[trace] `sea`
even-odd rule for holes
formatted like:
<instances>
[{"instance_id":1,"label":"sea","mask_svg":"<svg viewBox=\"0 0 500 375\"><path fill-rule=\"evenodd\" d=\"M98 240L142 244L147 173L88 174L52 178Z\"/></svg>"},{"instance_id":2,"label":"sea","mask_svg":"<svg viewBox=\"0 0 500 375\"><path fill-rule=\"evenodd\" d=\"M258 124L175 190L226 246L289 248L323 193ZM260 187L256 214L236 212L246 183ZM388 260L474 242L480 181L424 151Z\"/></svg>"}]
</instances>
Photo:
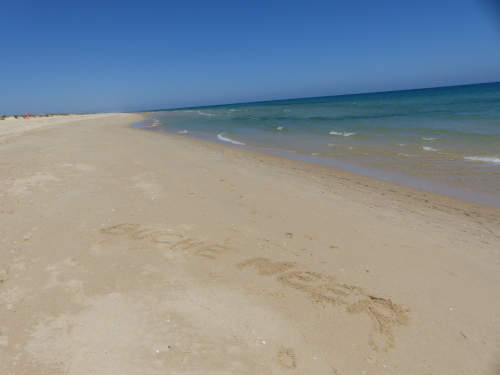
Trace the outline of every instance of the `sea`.
<instances>
[{"instance_id":1,"label":"sea","mask_svg":"<svg viewBox=\"0 0 500 375\"><path fill-rule=\"evenodd\" d=\"M448 87L260 102L173 109L156 111L149 119L136 127L193 137L237 147L254 149L283 156L341 168L377 179L393 182L493 206L500 207L500 83L489 83Z\"/></svg>"}]
</instances>

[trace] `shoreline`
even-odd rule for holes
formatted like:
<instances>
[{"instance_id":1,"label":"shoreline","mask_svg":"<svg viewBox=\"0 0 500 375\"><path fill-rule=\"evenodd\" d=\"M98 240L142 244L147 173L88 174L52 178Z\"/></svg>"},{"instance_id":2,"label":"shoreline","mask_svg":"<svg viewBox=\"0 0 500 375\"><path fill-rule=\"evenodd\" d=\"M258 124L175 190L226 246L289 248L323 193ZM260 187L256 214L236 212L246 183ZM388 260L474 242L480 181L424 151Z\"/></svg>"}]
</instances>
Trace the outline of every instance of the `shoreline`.
<instances>
[{"instance_id":1,"label":"shoreline","mask_svg":"<svg viewBox=\"0 0 500 375\"><path fill-rule=\"evenodd\" d=\"M344 181L365 189L364 194L373 189L374 191L385 190L383 194L389 201L396 199L411 205L411 200L415 200L415 203L423 203L428 206L445 210L450 209L449 212L462 211L467 215L482 213L486 216L500 215L500 208L495 205L474 201L470 201L456 196L400 183L363 174L362 171L370 170L381 172L384 177L386 171L352 164L360 169L357 172L331 164L317 163L301 157L309 155L298 155L295 159L295 154L249 146L232 144L216 139L210 140L193 135L172 133L154 129L137 127L135 126L149 119L149 118L130 126L135 130L143 130L154 133L159 133L167 137L179 138L195 144L217 150L223 154L238 155L243 158L249 157L272 163L276 166L296 169L306 173L312 173L319 176L339 181ZM399 174L388 172L388 175L395 175L397 180ZM486 200L491 203L490 196ZM432 180L429 185L434 187ZM418 177L413 180L422 180ZM463 189L455 188L461 192ZM450 186L443 184L445 188ZM413 176L403 176L405 178ZM425 179L422 184L425 185Z\"/></svg>"},{"instance_id":2,"label":"shoreline","mask_svg":"<svg viewBox=\"0 0 500 375\"><path fill-rule=\"evenodd\" d=\"M0 123L1 180L0 305L0 373L102 374L225 373L328 373L347 374L426 373L470 373L495 374L500 368L500 323L497 312L500 298L500 210L386 182L330 167L169 134L164 137L132 128L145 114L72 115L62 121L29 120L30 128Z\"/></svg>"},{"instance_id":3,"label":"shoreline","mask_svg":"<svg viewBox=\"0 0 500 375\"><path fill-rule=\"evenodd\" d=\"M301 154L280 150L253 146L228 142L214 136L203 136L199 134L181 133L165 131L156 127L147 126L147 122L157 113L151 113L148 118L132 126L132 128L177 136L177 135L192 139L196 139L221 145L227 147L231 147L273 155L308 163L325 166L355 174L376 180L391 183L424 192L433 193L474 204L478 204L498 209L500 209L500 194L494 194L482 191L463 188L446 183L430 179L420 176L415 176L401 173L380 168L375 168L350 162L342 161L320 156L305 154Z\"/></svg>"}]
</instances>

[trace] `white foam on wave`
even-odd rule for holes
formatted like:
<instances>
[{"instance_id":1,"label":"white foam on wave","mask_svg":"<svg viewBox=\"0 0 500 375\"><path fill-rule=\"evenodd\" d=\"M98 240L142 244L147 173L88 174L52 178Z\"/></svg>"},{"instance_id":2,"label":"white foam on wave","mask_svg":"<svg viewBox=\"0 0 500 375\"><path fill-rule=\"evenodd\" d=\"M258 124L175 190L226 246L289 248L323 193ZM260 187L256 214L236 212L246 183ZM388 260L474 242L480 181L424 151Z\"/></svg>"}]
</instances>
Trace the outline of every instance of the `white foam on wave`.
<instances>
[{"instance_id":1,"label":"white foam on wave","mask_svg":"<svg viewBox=\"0 0 500 375\"><path fill-rule=\"evenodd\" d=\"M277 127L277 130L282 130L284 128L282 127Z\"/></svg>"},{"instance_id":2,"label":"white foam on wave","mask_svg":"<svg viewBox=\"0 0 500 375\"><path fill-rule=\"evenodd\" d=\"M230 139L231 138L225 137L223 135L223 133L217 135L218 139L224 141L239 145L245 145L245 143L244 143Z\"/></svg>"},{"instance_id":3,"label":"white foam on wave","mask_svg":"<svg viewBox=\"0 0 500 375\"><path fill-rule=\"evenodd\" d=\"M214 117L218 115L203 112L199 111L197 113L201 115L212 117Z\"/></svg>"},{"instance_id":4,"label":"white foam on wave","mask_svg":"<svg viewBox=\"0 0 500 375\"><path fill-rule=\"evenodd\" d=\"M473 157L464 157L464 159L474 161L479 161L496 163L500 163L500 157L481 157L475 156Z\"/></svg>"},{"instance_id":5,"label":"white foam on wave","mask_svg":"<svg viewBox=\"0 0 500 375\"><path fill-rule=\"evenodd\" d=\"M331 130L330 135L337 135L341 136L348 137L352 135L355 135L356 133L340 132L332 131Z\"/></svg>"},{"instance_id":6,"label":"white foam on wave","mask_svg":"<svg viewBox=\"0 0 500 375\"><path fill-rule=\"evenodd\" d=\"M436 149L431 147L423 146L423 149L427 151L439 151Z\"/></svg>"},{"instance_id":7,"label":"white foam on wave","mask_svg":"<svg viewBox=\"0 0 500 375\"><path fill-rule=\"evenodd\" d=\"M153 120L150 124L145 126L147 128L158 127L156 126L160 125L160 121L157 119L153 119Z\"/></svg>"},{"instance_id":8,"label":"white foam on wave","mask_svg":"<svg viewBox=\"0 0 500 375\"><path fill-rule=\"evenodd\" d=\"M423 137L420 139L425 140L434 140L437 138L433 138Z\"/></svg>"},{"instance_id":9,"label":"white foam on wave","mask_svg":"<svg viewBox=\"0 0 500 375\"><path fill-rule=\"evenodd\" d=\"M179 131L178 134L188 133L188 131L186 130L181 130L183 131Z\"/></svg>"}]
</instances>

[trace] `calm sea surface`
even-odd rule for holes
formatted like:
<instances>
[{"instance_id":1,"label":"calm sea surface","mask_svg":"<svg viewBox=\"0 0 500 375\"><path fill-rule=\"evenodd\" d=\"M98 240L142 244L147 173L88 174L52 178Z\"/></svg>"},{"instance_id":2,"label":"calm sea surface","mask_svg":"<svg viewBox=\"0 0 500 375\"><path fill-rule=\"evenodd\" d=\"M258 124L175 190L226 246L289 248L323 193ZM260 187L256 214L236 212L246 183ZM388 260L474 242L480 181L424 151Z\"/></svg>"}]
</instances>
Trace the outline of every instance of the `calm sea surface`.
<instances>
[{"instance_id":1,"label":"calm sea surface","mask_svg":"<svg viewBox=\"0 0 500 375\"><path fill-rule=\"evenodd\" d=\"M380 172L395 173L402 176L416 176L424 180L444 183L450 186L490 194L497 195L500 206L500 83L485 84L391 92L263 102L160 111L142 126L170 133L179 133L232 145L249 146L275 152L279 150L298 156L310 156L308 160L322 163L331 161L374 168Z\"/></svg>"}]
</instances>

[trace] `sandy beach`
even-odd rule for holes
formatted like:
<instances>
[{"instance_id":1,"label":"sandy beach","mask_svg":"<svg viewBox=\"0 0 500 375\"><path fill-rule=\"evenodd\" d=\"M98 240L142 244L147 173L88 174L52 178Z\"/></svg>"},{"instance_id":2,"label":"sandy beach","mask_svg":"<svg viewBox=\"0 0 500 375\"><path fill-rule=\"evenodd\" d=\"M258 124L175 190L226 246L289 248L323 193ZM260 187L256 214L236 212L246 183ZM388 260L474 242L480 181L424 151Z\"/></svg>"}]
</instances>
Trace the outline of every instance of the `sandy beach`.
<instances>
[{"instance_id":1,"label":"sandy beach","mask_svg":"<svg viewBox=\"0 0 500 375\"><path fill-rule=\"evenodd\" d=\"M500 374L500 210L376 180L332 168L168 134L130 128L147 116L143 114L95 114L0 120L0 233L0 374L334 374Z\"/></svg>"}]
</instances>

